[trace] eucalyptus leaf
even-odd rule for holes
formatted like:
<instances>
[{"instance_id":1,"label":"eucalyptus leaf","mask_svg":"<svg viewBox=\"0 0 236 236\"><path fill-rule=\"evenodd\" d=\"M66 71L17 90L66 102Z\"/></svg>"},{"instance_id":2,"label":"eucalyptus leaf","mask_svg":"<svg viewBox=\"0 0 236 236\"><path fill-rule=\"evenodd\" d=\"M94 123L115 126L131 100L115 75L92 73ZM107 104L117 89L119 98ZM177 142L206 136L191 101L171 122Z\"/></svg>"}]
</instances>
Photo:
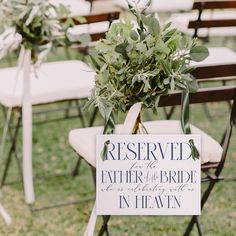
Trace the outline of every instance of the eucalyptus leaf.
<instances>
[{"instance_id":1,"label":"eucalyptus leaf","mask_svg":"<svg viewBox=\"0 0 236 236\"><path fill-rule=\"evenodd\" d=\"M158 20L154 17L149 17L148 20L148 26L147 24L150 33L154 36L155 36L159 35L160 31L160 25Z\"/></svg>"},{"instance_id":2,"label":"eucalyptus leaf","mask_svg":"<svg viewBox=\"0 0 236 236\"><path fill-rule=\"evenodd\" d=\"M127 54L126 53L126 49L128 45L128 43L126 42L124 43L122 43L116 46L115 48L115 52L119 53L123 55Z\"/></svg>"},{"instance_id":3,"label":"eucalyptus leaf","mask_svg":"<svg viewBox=\"0 0 236 236\"><path fill-rule=\"evenodd\" d=\"M95 81L95 93L90 97L94 102L93 104L98 107L105 120L105 132L111 132L114 127L114 120L109 121L108 116L118 111L126 112L135 102L142 102L143 106L155 110L162 95L169 94L178 90L187 93L197 90L197 82L190 74L194 68L189 67L189 62L206 58L208 54L208 50L202 46L198 46L196 41L189 39L185 39L181 32L171 26L171 22L160 28L160 24L153 14L147 14L141 13L130 5L131 12L135 18L135 22L123 21L113 23L105 38L98 43L96 47L99 57L99 61L105 65L99 68L95 67L96 72ZM183 121L184 126L188 127L188 118ZM186 109L184 115L188 116L188 110ZM195 155L197 151L193 148Z\"/></svg>"},{"instance_id":4,"label":"eucalyptus leaf","mask_svg":"<svg viewBox=\"0 0 236 236\"><path fill-rule=\"evenodd\" d=\"M130 38L135 41L137 41L139 39L139 35L135 30L131 30L130 34Z\"/></svg>"},{"instance_id":5,"label":"eucalyptus leaf","mask_svg":"<svg viewBox=\"0 0 236 236\"><path fill-rule=\"evenodd\" d=\"M190 58L194 61L198 62L202 61L208 57L209 56L209 52L207 48L204 46L193 46L195 47L191 48L190 53Z\"/></svg>"}]
</instances>

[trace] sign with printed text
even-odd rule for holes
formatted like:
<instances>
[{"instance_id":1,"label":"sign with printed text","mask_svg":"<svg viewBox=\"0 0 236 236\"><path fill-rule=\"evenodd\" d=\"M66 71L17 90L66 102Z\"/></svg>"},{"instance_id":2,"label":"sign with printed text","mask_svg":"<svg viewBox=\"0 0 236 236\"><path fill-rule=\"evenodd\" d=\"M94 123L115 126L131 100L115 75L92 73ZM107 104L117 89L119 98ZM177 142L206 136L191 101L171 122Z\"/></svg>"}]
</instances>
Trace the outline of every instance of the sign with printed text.
<instances>
[{"instance_id":1,"label":"sign with printed text","mask_svg":"<svg viewBox=\"0 0 236 236\"><path fill-rule=\"evenodd\" d=\"M97 215L200 215L200 196L201 190L200 185L201 167L201 163L199 159L193 160L191 153L191 146L188 140L193 140L196 147L201 154L201 141L199 135L98 135L96 138L97 176L96 199L96 211Z\"/></svg>"}]
</instances>

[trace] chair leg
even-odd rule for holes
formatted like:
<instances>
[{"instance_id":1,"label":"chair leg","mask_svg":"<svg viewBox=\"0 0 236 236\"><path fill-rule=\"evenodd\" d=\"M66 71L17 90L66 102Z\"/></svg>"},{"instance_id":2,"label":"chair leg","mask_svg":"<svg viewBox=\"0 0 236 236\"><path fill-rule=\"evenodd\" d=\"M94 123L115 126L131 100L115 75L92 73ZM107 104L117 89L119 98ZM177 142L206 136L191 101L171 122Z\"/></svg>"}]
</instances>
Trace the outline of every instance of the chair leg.
<instances>
[{"instance_id":1,"label":"chair leg","mask_svg":"<svg viewBox=\"0 0 236 236\"><path fill-rule=\"evenodd\" d=\"M196 217L198 216L193 216L190 221L186 229L184 234L182 235L185 236L189 236L193 229L193 227L196 222Z\"/></svg>"},{"instance_id":2,"label":"chair leg","mask_svg":"<svg viewBox=\"0 0 236 236\"><path fill-rule=\"evenodd\" d=\"M98 234L98 236L103 236L105 232L107 236L109 236L108 225L108 223L111 217L110 215L106 215L108 216L103 216L103 225L102 225ZM91 168L91 169L94 181L95 187L96 189L96 167L95 169L92 165Z\"/></svg>"},{"instance_id":3,"label":"chair leg","mask_svg":"<svg viewBox=\"0 0 236 236\"><path fill-rule=\"evenodd\" d=\"M198 217L196 217L196 223L199 235L199 236L203 236L203 231L199 221Z\"/></svg>"},{"instance_id":4,"label":"chair leg","mask_svg":"<svg viewBox=\"0 0 236 236\"><path fill-rule=\"evenodd\" d=\"M81 163L81 159L82 159L80 155L78 155L78 159L75 167L73 171L72 172L72 176L75 177L79 175L79 170Z\"/></svg>"},{"instance_id":5,"label":"chair leg","mask_svg":"<svg viewBox=\"0 0 236 236\"><path fill-rule=\"evenodd\" d=\"M184 236L189 236L192 231L195 224L197 225L199 235L201 236L202 234L202 230L199 223L198 219L197 217L199 216L193 216L190 221L185 231ZM206 190L203 195L201 201L201 208L202 210L204 206L209 197L210 194L214 187L216 183L216 181L214 180L210 180L210 182L207 189Z\"/></svg>"},{"instance_id":6,"label":"chair leg","mask_svg":"<svg viewBox=\"0 0 236 236\"><path fill-rule=\"evenodd\" d=\"M78 116L80 117L82 126L84 129L85 125L85 121L84 116L83 114L78 100L74 101L76 102L76 104L78 112Z\"/></svg>"},{"instance_id":7,"label":"chair leg","mask_svg":"<svg viewBox=\"0 0 236 236\"><path fill-rule=\"evenodd\" d=\"M109 222L111 216L103 216L103 224L98 234L98 236L103 236L104 234L105 232L107 236L109 236L108 226L108 222Z\"/></svg>"},{"instance_id":8,"label":"chair leg","mask_svg":"<svg viewBox=\"0 0 236 236\"><path fill-rule=\"evenodd\" d=\"M96 167L95 169L92 165L91 167L91 171L94 183L95 187L96 190Z\"/></svg>"},{"instance_id":9,"label":"chair leg","mask_svg":"<svg viewBox=\"0 0 236 236\"><path fill-rule=\"evenodd\" d=\"M193 216L190 222L189 223L189 224L184 234L184 236L189 236L193 229L194 225L195 224L196 224L199 236L203 236L203 231L199 221L198 216Z\"/></svg>"},{"instance_id":10,"label":"chair leg","mask_svg":"<svg viewBox=\"0 0 236 236\"><path fill-rule=\"evenodd\" d=\"M8 156L6 161L5 166L1 180L0 189L2 189L5 184L6 178L8 174L9 167L11 163L12 159L13 148L11 146L10 152L9 150Z\"/></svg>"},{"instance_id":11,"label":"chair leg","mask_svg":"<svg viewBox=\"0 0 236 236\"><path fill-rule=\"evenodd\" d=\"M84 129L85 125L85 122L83 114L81 110L80 105L78 100L75 101L77 106L78 111L78 115L81 119L82 126ZM82 159L80 155L79 158L73 171L72 174L73 177L78 176L79 172L79 168L81 163L81 159ZM90 124L91 127L95 119L96 113L94 114L93 112L93 118L92 116L93 121L90 121L91 126Z\"/></svg>"},{"instance_id":12,"label":"chair leg","mask_svg":"<svg viewBox=\"0 0 236 236\"><path fill-rule=\"evenodd\" d=\"M69 118L69 114L72 103L71 99L69 102L68 100L68 104L65 110L65 114L64 117L65 119Z\"/></svg>"},{"instance_id":13,"label":"chair leg","mask_svg":"<svg viewBox=\"0 0 236 236\"><path fill-rule=\"evenodd\" d=\"M22 113L20 110L19 117L17 119L17 123L15 129L15 134L13 135L10 128L9 133L11 137L11 139L14 145L14 151L15 157L17 164L22 184L23 184L23 179L22 164L20 159L17 153L17 147L16 147L18 136L19 131L21 123L22 117Z\"/></svg>"},{"instance_id":14,"label":"chair leg","mask_svg":"<svg viewBox=\"0 0 236 236\"><path fill-rule=\"evenodd\" d=\"M12 142L11 145L7 158L5 166L2 177L0 187L1 188L5 185L6 177L7 179L8 171L12 160L12 156L14 152L15 156L19 170L22 181L23 179L21 167L21 163L19 158L17 154L17 150L16 146L19 130L21 122L21 111L20 114L17 120L17 123L13 134L9 128L9 133L11 141Z\"/></svg>"}]
</instances>

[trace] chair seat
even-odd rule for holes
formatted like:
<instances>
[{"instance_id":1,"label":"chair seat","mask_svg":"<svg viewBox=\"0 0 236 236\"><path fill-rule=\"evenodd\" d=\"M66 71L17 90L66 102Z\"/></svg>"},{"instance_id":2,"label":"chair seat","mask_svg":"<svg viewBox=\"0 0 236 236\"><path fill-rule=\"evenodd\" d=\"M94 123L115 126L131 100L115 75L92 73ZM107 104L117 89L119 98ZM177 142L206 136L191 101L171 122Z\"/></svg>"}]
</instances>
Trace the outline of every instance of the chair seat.
<instances>
[{"instance_id":1,"label":"chair seat","mask_svg":"<svg viewBox=\"0 0 236 236\"><path fill-rule=\"evenodd\" d=\"M173 14L169 21L172 22L172 25L177 28L182 32L191 36L195 35L194 34L194 29L188 29L189 21L194 21L198 19L198 12L192 12L190 13ZM198 35L199 37L216 36L220 37L221 35L222 37L229 36L236 36L236 27L232 26L234 27L225 27L205 28L200 28L198 31ZM235 19L235 11L213 11L215 12L209 11L204 11L201 18L202 20L227 19Z\"/></svg>"},{"instance_id":2,"label":"chair seat","mask_svg":"<svg viewBox=\"0 0 236 236\"><path fill-rule=\"evenodd\" d=\"M236 52L228 48L224 47L217 47L213 48L209 48L209 56L204 60L200 62L191 62L191 66L195 66L199 67L210 66L222 65L231 64L236 64Z\"/></svg>"},{"instance_id":3,"label":"chair seat","mask_svg":"<svg viewBox=\"0 0 236 236\"><path fill-rule=\"evenodd\" d=\"M60 4L64 5L69 8L70 12L70 16L76 16L87 15L89 14L91 5L90 2L83 0L50 0L50 3L56 6L59 6Z\"/></svg>"},{"instance_id":4,"label":"chair seat","mask_svg":"<svg viewBox=\"0 0 236 236\"><path fill-rule=\"evenodd\" d=\"M96 161L95 156L95 140L97 134L102 134L103 127L94 127L79 129L72 130L69 134L69 142L75 151L84 158L87 162L93 166L95 166ZM220 161L222 153L222 148L218 142L217 142L203 131L192 125L191 124L191 129L193 134L197 134L201 135L202 139L202 145L201 162L202 164L211 162L215 163ZM144 126L145 126L149 134L159 134L157 135L166 134L183 134L181 126L180 121L170 120L169 121L163 120L165 121L159 120L161 121L154 121L144 122ZM119 133L123 129L123 125L116 125L116 132Z\"/></svg>"},{"instance_id":5,"label":"chair seat","mask_svg":"<svg viewBox=\"0 0 236 236\"><path fill-rule=\"evenodd\" d=\"M65 100L86 98L86 97L90 96L91 91L94 86L94 79L95 73L89 66L84 63L80 61L74 60L69 61L64 61L45 63L36 71L36 75L32 70L31 77L31 101L33 105L43 104ZM0 103L6 107L20 107L22 104L23 76L21 74L16 82L16 73L17 69L15 67L11 68L6 68L0 69ZM15 84L16 84L16 88L14 89Z\"/></svg>"},{"instance_id":6,"label":"chair seat","mask_svg":"<svg viewBox=\"0 0 236 236\"><path fill-rule=\"evenodd\" d=\"M193 5L193 0L153 0L151 4L150 11L155 12L173 12L184 11L190 11ZM125 9L128 9L128 5L126 0L114 0L115 4ZM145 6L146 0L141 0L140 5L141 7Z\"/></svg>"}]
</instances>

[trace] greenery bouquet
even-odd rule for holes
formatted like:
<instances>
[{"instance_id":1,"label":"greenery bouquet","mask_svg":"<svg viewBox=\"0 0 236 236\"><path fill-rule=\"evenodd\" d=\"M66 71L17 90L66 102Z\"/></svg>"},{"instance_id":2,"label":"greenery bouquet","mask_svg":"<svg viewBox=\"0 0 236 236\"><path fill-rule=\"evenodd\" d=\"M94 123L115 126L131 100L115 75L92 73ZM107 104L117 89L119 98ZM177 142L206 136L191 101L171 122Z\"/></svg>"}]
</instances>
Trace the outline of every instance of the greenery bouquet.
<instances>
[{"instance_id":1,"label":"greenery bouquet","mask_svg":"<svg viewBox=\"0 0 236 236\"><path fill-rule=\"evenodd\" d=\"M55 47L69 42L67 35L67 31L70 26L73 26L73 22L69 17L67 21L61 21L61 17L69 16L70 10L61 4L57 7L51 4L49 0L0 0L0 59L7 55L8 53L21 47L31 51L31 58L33 63L40 65L50 51Z\"/></svg>"},{"instance_id":2,"label":"greenery bouquet","mask_svg":"<svg viewBox=\"0 0 236 236\"><path fill-rule=\"evenodd\" d=\"M163 95L170 94L177 90L182 91L182 113L181 118L183 130L186 134L191 132L188 123L188 101L189 93L198 90L196 79L189 73L194 69L189 66L190 61L203 61L208 55L208 49L203 46L197 45L196 40L188 40L176 29L171 26L171 23L162 26L157 18L154 14L144 15L145 8L140 11L135 8L133 4L129 6L130 10L135 17L135 21L131 22L127 21L121 21L113 23L105 38L98 42L96 46L97 57L91 57L92 63L96 70L95 88L88 104L98 107L101 114L104 118L106 122L104 133L112 133L114 129L114 123L112 113L115 111L121 111L126 112L135 102L142 102L144 108L150 108L154 110L158 107L159 98ZM193 149L196 154L192 156L198 157L197 150Z\"/></svg>"}]
</instances>

